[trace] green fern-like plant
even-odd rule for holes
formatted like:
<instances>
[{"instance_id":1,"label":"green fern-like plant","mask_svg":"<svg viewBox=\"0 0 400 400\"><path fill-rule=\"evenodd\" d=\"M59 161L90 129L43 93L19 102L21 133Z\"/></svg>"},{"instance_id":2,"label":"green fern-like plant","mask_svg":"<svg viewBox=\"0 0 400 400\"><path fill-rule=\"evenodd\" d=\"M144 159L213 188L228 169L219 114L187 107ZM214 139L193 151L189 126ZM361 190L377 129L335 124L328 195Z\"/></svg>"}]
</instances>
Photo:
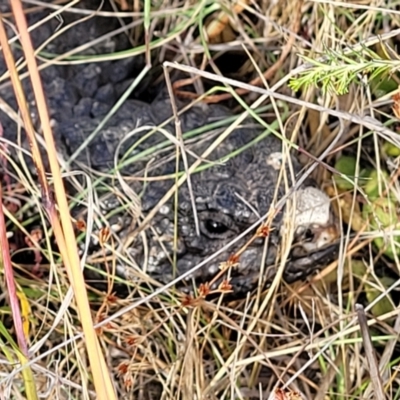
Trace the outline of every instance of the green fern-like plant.
<instances>
[{"instance_id":1,"label":"green fern-like plant","mask_svg":"<svg viewBox=\"0 0 400 400\"><path fill-rule=\"evenodd\" d=\"M349 87L352 83L364 81L370 82L379 78L380 80L389 79L391 75L400 70L400 60L384 59L375 52L367 48L363 48L362 51L354 51L348 54L337 50L327 49L323 61L313 59L305 56L300 57L311 66L300 73L297 77L293 78L289 81L289 87L295 91L312 86L317 86L325 93L330 92L338 95L342 95L348 93Z\"/></svg>"}]
</instances>

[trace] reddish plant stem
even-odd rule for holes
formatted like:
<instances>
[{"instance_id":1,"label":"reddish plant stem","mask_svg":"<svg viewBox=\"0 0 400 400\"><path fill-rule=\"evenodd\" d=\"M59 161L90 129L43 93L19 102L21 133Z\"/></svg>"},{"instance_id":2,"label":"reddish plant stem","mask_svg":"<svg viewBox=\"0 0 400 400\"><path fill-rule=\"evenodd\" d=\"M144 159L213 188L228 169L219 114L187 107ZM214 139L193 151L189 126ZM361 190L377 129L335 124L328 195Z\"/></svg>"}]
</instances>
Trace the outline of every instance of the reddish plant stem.
<instances>
[{"instance_id":1,"label":"reddish plant stem","mask_svg":"<svg viewBox=\"0 0 400 400\"><path fill-rule=\"evenodd\" d=\"M22 319L16 288L13 271L8 240L7 236L5 220L3 210L3 189L0 181L0 206L1 210L0 215L0 241L2 254L0 256L3 262L6 283L11 310L18 343L20 349L25 356L28 357L28 348L23 329Z\"/></svg>"}]
</instances>

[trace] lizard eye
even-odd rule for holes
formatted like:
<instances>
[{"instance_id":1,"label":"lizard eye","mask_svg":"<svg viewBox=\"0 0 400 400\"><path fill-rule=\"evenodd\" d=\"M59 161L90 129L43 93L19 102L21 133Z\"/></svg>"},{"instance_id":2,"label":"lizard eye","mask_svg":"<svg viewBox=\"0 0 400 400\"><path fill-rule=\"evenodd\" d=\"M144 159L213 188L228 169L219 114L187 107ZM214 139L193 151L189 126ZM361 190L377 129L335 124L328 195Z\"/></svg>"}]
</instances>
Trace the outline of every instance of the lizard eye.
<instances>
[{"instance_id":1,"label":"lizard eye","mask_svg":"<svg viewBox=\"0 0 400 400\"><path fill-rule=\"evenodd\" d=\"M230 237L234 235L237 230L232 220L229 216L224 214L220 212L210 211L206 211L200 214L200 229L202 234L207 237L211 239L225 239Z\"/></svg>"},{"instance_id":2,"label":"lizard eye","mask_svg":"<svg viewBox=\"0 0 400 400\"><path fill-rule=\"evenodd\" d=\"M220 222L215 220L209 219L208 218L205 222L205 227L210 234L219 235L226 233L229 229L227 226Z\"/></svg>"}]
</instances>

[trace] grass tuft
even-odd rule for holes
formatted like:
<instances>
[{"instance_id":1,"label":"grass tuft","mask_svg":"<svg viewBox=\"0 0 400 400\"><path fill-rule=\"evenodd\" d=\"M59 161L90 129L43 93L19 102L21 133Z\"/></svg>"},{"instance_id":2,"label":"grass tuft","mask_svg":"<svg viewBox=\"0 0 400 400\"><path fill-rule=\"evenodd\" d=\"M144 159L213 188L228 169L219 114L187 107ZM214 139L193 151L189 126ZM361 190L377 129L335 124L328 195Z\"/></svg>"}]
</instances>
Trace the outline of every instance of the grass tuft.
<instances>
[{"instance_id":1,"label":"grass tuft","mask_svg":"<svg viewBox=\"0 0 400 400\"><path fill-rule=\"evenodd\" d=\"M24 150L22 133L18 143L11 143L1 134L1 164L12 179L3 178L0 223L1 260L0 271L6 282L0 294L0 391L5 398L108 399L316 399L400 398L399 359L399 209L399 59L397 53L400 16L396 3L311 1L259 2L217 0L140 2L126 0L110 1L111 8L86 9L81 1L12 1L13 13L0 15L0 41L8 69L0 80L18 95L18 109L0 98L0 107L27 132L33 147ZM283 262L271 287L235 301L207 298L207 286L200 288L198 298L187 298L173 288L175 280L164 286L151 280L129 251L140 228L121 238L110 229L113 219L121 210L130 218L140 220L143 230L162 206L192 175L212 166L207 157L250 114L264 129L263 137L272 133L282 140L284 152L294 152L305 166L298 182L310 175L330 195L341 230L342 245L336 261L305 281L289 285L281 281ZM115 60L131 57L144 57L144 67L107 116L87 138L86 146L127 98L151 82L167 81L170 90L188 101L187 109L200 102L227 104L236 112L235 116L180 135L165 131L166 122L151 130L139 128L127 133L123 142L138 137L127 154L120 154L107 174L94 173L87 165L71 172L72 161L77 161L83 146L70 159L58 161L38 72L54 66ZM144 157L161 155L174 160L183 144L203 140L206 134L214 137L213 145L175 175L176 184L148 215L141 215L140 194L131 190L132 176L123 173L127 167L143 166L139 180L166 179L172 176L148 177ZM119 29L63 53L44 47L95 14L120 21ZM28 35L45 23L44 19L26 28L20 4L25 4L25 14L45 10L49 19L72 14L78 17L73 24L63 22L47 41L32 49ZM101 263L105 279L129 286L127 299L89 286L82 279L81 266L97 274ZM34 130L21 82L30 79L34 87L43 136ZM123 32L132 47L94 55L90 49ZM118 199L119 205L107 214L100 212L99 192ZM40 183L21 157L12 159L9 149L34 158ZM140 152L140 145L156 132L164 134L165 140ZM128 281L112 276L117 265L126 265L133 273ZM46 141L52 169L43 167L38 145ZM23 246L6 248L11 232L21 231ZM290 235L282 237L281 260L288 256ZM33 265L11 261L29 252ZM88 238L98 240L100 251L90 253ZM13 60L8 46L23 51L21 59ZM66 182L79 194L73 197L63 191ZM73 220L70 210L84 210ZM53 237L58 243L59 253L54 250ZM225 266L236 264L234 256ZM244 149L234 149L230 158ZM182 111L177 109L170 122ZM283 205L277 202L274 213Z\"/></svg>"}]
</instances>

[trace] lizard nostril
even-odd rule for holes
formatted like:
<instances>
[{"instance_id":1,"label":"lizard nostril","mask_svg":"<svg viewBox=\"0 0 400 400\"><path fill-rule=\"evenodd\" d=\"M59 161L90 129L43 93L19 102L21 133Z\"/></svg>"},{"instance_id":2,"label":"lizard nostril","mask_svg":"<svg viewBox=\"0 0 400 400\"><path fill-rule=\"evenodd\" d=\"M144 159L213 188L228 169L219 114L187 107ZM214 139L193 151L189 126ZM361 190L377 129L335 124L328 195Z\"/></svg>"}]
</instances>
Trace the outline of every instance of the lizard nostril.
<instances>
[{"instance_id":1,"label":"lizard nostril","mask_svg":"<svg viewBox=\"0 0 400 400\"><path fill-rule=\"evenodd\" d=\"M309 228L305 231L304 236L305 241L312 241L314 239L315 235L313 231Z\"/></svg>"}]
</instances>

